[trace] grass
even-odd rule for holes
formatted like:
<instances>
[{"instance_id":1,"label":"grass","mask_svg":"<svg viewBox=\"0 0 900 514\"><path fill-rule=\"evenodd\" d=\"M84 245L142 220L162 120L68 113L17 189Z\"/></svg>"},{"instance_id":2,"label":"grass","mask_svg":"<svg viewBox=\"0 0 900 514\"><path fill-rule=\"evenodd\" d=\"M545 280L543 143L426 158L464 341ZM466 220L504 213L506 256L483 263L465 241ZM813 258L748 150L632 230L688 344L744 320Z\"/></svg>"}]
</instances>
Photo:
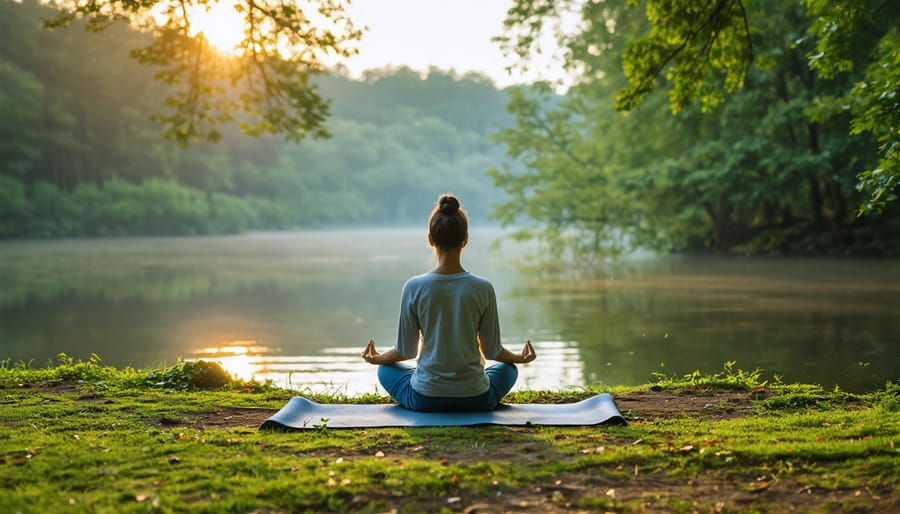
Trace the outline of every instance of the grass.
<instances>
[{"instance_id":1,"label":"grass","mask_svg":"<svg viewBox=\"0 0 900 514\"><path fill-rule=\"evenodd\" d=\"M900 447L900 386L891 383L866 395L763 380L760 371L742 372L728 362L718 374L663 377L642 387L605 389L624 404L627 399L639 400L628 426L574 427L478 427L344 430L322 428L296 433L260 432L255 425L228 424L204 429L196 421L208 413L270 412L281 407L295 392L253 382L222 380L215 366L185 362L159 371L105 368L98 357L79 362L62 355L56 364L41 369L7 362L0 367L0 512L141 512L424 512L568 511L572 509L624 512L783 512L789 507L801 512L888 512L900 509ZM678 415L643 417L639 406L662 394L669 399L701 395L714 412L724 392L753 404L751 414L731 417ZM587 387L573 390L516 392L509 402L573 402L601 391ZM325 394L312 398L321 402L386 402L390 399L375 394L352 398Z\"/></svg>"}]
</instances>

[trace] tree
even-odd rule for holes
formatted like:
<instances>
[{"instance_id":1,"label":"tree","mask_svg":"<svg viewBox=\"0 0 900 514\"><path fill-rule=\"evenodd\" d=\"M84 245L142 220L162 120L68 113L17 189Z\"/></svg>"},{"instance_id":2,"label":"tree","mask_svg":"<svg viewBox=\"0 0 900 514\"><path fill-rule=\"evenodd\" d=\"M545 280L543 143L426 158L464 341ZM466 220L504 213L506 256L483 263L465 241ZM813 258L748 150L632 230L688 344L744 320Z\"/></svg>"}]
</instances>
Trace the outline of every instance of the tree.
<instances>
[{"instance_id":1,"label":"tree","mask_svg":"<svg viewBox=\"0 0 900 514\"><path fill-rule=\"evenodd\" d=\"M852 208L863 200L855 189L855 171L872 161L874 145L871 137L850 137L848 113L827 117L810 117L816 99L838 94L853 83L853 75L826 80L809 68L806 59L815 42L805 36L811 23L802 6L757 0L749 10L728 8L728 2L701 3L714 10L694 12L679 22L657 12L650 16L633 6L634 2L609 0L579 4L579 31L562 35L568 66L578 77L564 97L555 97L547 84L516 95L508 107L516 117L516 126L496 133L509 155L527 166L524 172L493 170L495 181L511 195L496 213L506 223L538 222L523 234L548 242L548 251L568 254L588 266L594 258L635 246L671 251L731 251L773 253L897 253L897 232L888 215L857 219ZM536 40L544 16L564 16L560 2L519 3L536 11L511 12L513 36L504 41L516 53ZM637 58L644 70L668 69L667 76L636 84L628 64ZM727 64L742 77L729 96L722 94L732 79L717 67ZM680 75L678 61L699 53L705 57ZM690 41L665 32L674 26L692 27ZM720 51L717 45L740 40L745 53ZM633 51L633 42L662 37L662 42L640 43L649 50L639 55ZM647 2L656 6L701 6L690 2ZM724 27L733 32L730 38L705 27ZM670 26L658 32L650 29L664 18ZM704 91L705 100L693 101L689 91ZM667 99L657 86L670 80ZM755 65L747 68L751 48ZM730 15L729 23L714 17Z\"/></svg>"},{"instance_id":2,"label":"tree","mask_svg":"<svg viewBox=\"0 0 900 514\"><path fill-rule=\"evenodd\" d=\"M826 79L864 69L864 76L841 94L820 99L816 109L811 110L813 116L826 119L849 109L852 116L851 134L869 133L877 137L879 160L875 169L863 171L859 175L858 188L869 196L859 209L860 213L882 212L888 202L896 200L900 182L900 84L900 35L897 23L900 18L900 3L883 0L805 0L810 16L815 20L808 33L816 42L815 52L809 55L810 66Z\"/></svg>"},{"instance_id":3,"label":"tree","mask_svg":"<svg viewBox=\"0 0 900 514\"><path fill-rule=\"evenodd\" d=\"M506 51L526 59L536 49L541 31L568 11L580 9L583 30L558 34L559 42L568 49L567 67L578 75L578 83L592 82L596 70L590 66L591 58L611 49L596 41L598 34L616 31L619 16L644 4L645 22L642 30L626 40L621 56L621 68L629 82L616 93L616 109L630 112L664 80L669 83L668 92L672 112L680 112L699 99L703 110L709 112L722 103L726 95L742 88L755 55L754 36L765 25L766 11L782 7L762 0L628 0L624 2L577 2L569 0L522 0L514 3L505 20L506 35L497 39ZM853 116L849 130L852 135L872 133L880 141L878 169L858 173L858 188L870 194L860 207L860 213L876 212L893 199L900 184L900 171L898 118L900 114L900 38L895 21L900 18L900 3L881 0L805 0L807 29L796 41L814 41L808 52L809 67L826 80L864 67L866 76L837 94L818 96L805 114L815 121L822 121L847 109ZM764 69L772 63L769 59L756 60L756 66ZM592 46L582 45L591 40Z\"/></svg>"},{"instance_id":4,"label":"tree","mask_svg":"<svg viewBox=\"0 0 900 514\"><path fill-rule=\"evenodd\" d=\"M153 35L150 44L131 50L130 55L139 62L160 68L155 77L174 89L164 102L165 112L154 117L164 125L164 135L183 144L203 140L217 140L222 136L217 127L224 122L238 121L244 133L255 135L268 132L282 134L288 139L298 141L306 135L326 136L324 122L329 103L320 96L310 77L322 70L322 57L328 54L347 56L355 52L353 44L362 34L344 14L345 0L312 0L303 4L278 0L193 0L151 0L139 2L128 0L51 0L51 4L60 10L60 15L46 21L47 28L62 28L77 19L84 19L88 31L101 31L118 22L126 22ZM231 56L216 50L203 33L193 30L192 19L200 9L222 9L230 6L242 16L243 36Z\"/></svg>"}]
</instances>

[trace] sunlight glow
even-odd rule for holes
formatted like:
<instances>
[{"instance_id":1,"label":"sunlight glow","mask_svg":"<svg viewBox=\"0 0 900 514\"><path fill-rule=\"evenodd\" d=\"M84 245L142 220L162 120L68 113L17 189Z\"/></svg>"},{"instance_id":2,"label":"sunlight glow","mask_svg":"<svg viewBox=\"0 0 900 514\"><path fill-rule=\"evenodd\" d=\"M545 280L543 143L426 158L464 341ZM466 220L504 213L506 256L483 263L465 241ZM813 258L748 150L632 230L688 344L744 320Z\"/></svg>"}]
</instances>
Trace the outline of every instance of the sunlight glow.
<instances>
[{"instance_id":1,"label":"sunlight glow","mask_svg":"<svg viewBox=\"0 0 900 514\"><path fill-rule=\"evenodd\" d=\"M235 3L225 0L219 3L211 3L207 5L195 5L188 8L188 15L190 20L192 36L202 33L210 44L221 52L235 55L239 53L238 46L244 38L244 21L242 16L235 8Z\"/></svg>"},{"instance_id":2,"label":"sunlight glow","mask_svg":"<svg viewBox=\"0 0 900 514\"><path fill-rule=\"evenodd\" d=\"M259 375L268 372L262 355L269 353L274 349L263 345L259 345L256 341L249 341L232 341L213 346L205 347L193 352L201 357L220 363L224 370L228 372L234 379L251 380Z\"/></svg>"}]
</instances>

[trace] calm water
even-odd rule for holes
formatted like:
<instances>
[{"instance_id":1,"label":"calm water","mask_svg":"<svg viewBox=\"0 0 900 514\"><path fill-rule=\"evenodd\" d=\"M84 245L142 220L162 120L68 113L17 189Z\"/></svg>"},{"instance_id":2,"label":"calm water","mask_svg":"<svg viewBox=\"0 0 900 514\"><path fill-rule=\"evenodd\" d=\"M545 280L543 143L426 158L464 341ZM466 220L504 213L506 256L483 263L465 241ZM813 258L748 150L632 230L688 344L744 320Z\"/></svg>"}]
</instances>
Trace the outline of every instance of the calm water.
<instances>
[{"instance_id":1,"label":"calm water","mask_svg":"<svg viewBox=\"0 0 900 514\"><path fill-rule=\"evenodd\" d=\"M427 270L432 263L423 228L246 235L233 237L55 241L0 243L0 358L45 365L61 352L85 359L95 352L109 365L143 367L173 364L178 358L219 360L236 375L272 380L289 387L352 393L377 391L374 369L358 356L369 337L385 350L395 339L400 288L408 276ZM522 368L519 387L555 389L592 383L637 384L653 380L655 371L677 376L697 370L715 372L728 360L745 370L764 368L764 375L862 392L900 377L900 261L875 261L700 257L634 258L602 269L592 278L548 278L519 270L513 263L525 250L505 242L498 250L489 244L501 236L500 231L474 230L463 262L469 270L493 280L497 290L504 344L517 351L525 339L533 340L539 360Z\"/></svg>"}]
</instances>

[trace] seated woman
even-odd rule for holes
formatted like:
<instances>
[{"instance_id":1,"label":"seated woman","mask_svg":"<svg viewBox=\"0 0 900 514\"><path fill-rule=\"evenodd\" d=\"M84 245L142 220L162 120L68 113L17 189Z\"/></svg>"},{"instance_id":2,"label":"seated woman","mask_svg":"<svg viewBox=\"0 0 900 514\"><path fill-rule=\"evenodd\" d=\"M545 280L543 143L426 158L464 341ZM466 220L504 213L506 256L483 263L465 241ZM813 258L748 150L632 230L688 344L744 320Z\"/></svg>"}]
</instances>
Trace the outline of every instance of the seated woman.
<instances>
[{"instance_id":1,"label":"seated woman","mask_svg":"<svg viewBox=\"0 0 900 514\"><path fill-rule=\"evenodd\" d=\"M484 411L494 409L513 386L519 374L515 364L531 362L537 357L529 340L519 354L511 352L501 345L497 304L494 289L489 281L466 271L461 264L461 254L468 241L468 221L457 197L442 194L430 216L428 242L435 249L437 264L430 272L408 279L402 291L398 340L395 347L382 353L376 351L374 341L370 340L361 356L368 362L378 365L379 382L402 407L418 411ZM418 357L418 366L410 366L397 363ZM484 358L498 361L485 369Z\"/></svg>"}]
</instances>

